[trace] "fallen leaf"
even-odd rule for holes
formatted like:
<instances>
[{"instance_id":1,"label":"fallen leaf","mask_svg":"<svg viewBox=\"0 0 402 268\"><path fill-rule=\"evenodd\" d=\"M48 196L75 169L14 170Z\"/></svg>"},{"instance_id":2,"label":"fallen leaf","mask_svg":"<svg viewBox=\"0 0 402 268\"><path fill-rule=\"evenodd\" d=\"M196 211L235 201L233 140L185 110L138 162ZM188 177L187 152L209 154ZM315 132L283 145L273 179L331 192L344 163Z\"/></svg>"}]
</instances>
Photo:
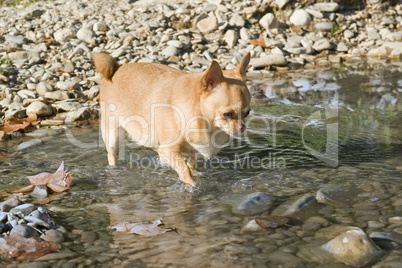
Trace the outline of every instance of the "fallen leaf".
<instances>
[{"instance_id":1,"label":"fallen leaf","mask_svg":"<svg viewBox=\"0 0 402 268\"><path fill-rule=\"evenodd\" d=\"M70 173L64 170L64 162L62 162L60 166L56 172L52 174L46 172L33 176L27 176L31 183L32 184L28 186L12 192L17 193L22 193L29 192L31 188L33 190L35 185L45 185L53 191L58 193L63 192L70 189L70 185L73 179Z\"/></svg>"},{"instance_id":2,"label":"fallen leaf","mask_svg":"<svg viewBox=\"0 0 402 268\"><path fill-rule=\"evenodd\" d=\"M37 115L33 113L30 113L27 118L21 119L17 118L13 118L0 125L0 130L1 130L8 133L17 131L21 131L25 132L29 127L37 121Z\"/></svg>"},{"instance_id":3,"label":"fallen leaf","mask_svg":"<svg viewBox=\"0 0 402 268\"><path fill-rule=\"evenodd\" d=\"M123 223L110 227L111 229L116 231L132 233L145 236L153 236L167 232L174 231L178 231L174 228L162 228L163 224L161 220L156 220L152 222L131 223L127 222Z\"/></svg>"},{"instance_id":4,"label":"fallen leaf","mask_svg":"<svg viewBox=\"0 0 402 268\"><path fill-rule=\"evenodd\" d=\"M303 28L302 30L301 26L296 26L292 25L294 26L290 26L291 31L295 33L303 33Z\"/></svg>"},{"instance_id":5,"label":"fallen leaf","mask_svg":"<svg viewBox=\"0 0 402 268\"><path fill-rule=\"evenodd\" d=\"M37 44L41 43L45 43L48 46L52 45L56 45L58 43L51 37L47 37L43 39L36 43Z\"/></svg>"},{"instance_id":6,"label":"fallen leaf","mask_svg":"<svg viewBox=\"0 0 402 268\"><path fill-rule=\"evenodd\" d=\"M255 219L256 223L260 226L264 228L276 228L279 226L285 225L289 220L289 218L288 217L280 216L264 216L256 218Z\"/></svg>"},{"instance_id":7,"label":"fallen leaf","mask_svg":"<svg viewBox=\"0 0 402 268\"><path fill-rule=\"evenodd\" d=\"M59 250L60 248L58 245L52 242L37 240L33 238L25 238L17 234L12 234L14 235L4 237L7 242L0 247L0 255L9 258L15 258L20 261L27 260L33 260L40 257L45 255Z\"/></svg>"},{"instance_id":8,"label":"fallen leaf","mask_svg":"<svg viewBox=\"0 0 402 268\"><path fill-rule=\"evenodd\" d=\"M253 39L249 41L249 44L257 46L260 46L265 48L267 47L265 42L263 34L260 34L258 39Z\"/></svg>"},{"instance_id":9,"label":"fallen leaf","mask_svg":"<svg viewBox=\"0 0 402 268\"><path fill-rule=\"evenodd\" d=\"M332 25L331 34L334 35L338 34L343 32L344 29L335 22L332 22Z\"/></svg>"}]
</instances>

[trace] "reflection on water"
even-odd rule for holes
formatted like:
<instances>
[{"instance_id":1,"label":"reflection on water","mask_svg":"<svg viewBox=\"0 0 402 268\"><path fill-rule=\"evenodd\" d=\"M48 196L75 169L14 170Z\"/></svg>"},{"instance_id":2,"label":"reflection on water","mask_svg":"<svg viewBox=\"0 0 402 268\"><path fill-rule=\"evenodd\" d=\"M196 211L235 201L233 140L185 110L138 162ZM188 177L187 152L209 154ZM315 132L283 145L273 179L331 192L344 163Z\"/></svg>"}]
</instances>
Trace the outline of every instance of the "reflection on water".
<instances>
[{"instance_id":1,"label":"reflection on water","mask_svg":"<svg viewBox=\"0 0 402 268\"><path fill-rule=\"evenodd\" d=\"M44 144L26 151L19 158L3 160L0 168L9 170L10 174L0 173L2 191L26 184L25 176L53 170L63 159L75 178L71 193L66 199L51 202L47 206L56 210L56 217L72 234L68 236L64 248L78 253L69 262L87 262L91 265L119 267L272 267L285 264L292 256L290 267L315 267L297 256L298 249L314 239L314 235L297 226L247 233L241 230L250 217L233 214L228 206L220 201L221 196L237 193L266 192L274 198L274 207L296 196L315 193L325 185L337 185L359 187L358 194L350 197L353 202L364 202L378 196L380 201L371 205L381 211L383 206L389 206L378 217L395 216L389 207L390 199L399 191L402 166L402 116L402 81L398 67L361 70L344 67L336 70L311 70L285 74L265 80L251 82L253 94L258 97L248 123L249 128L244 137L234 139L232 145L225 149L215 158L197 163L202 174L195 178L198 185L194 192L187 192L170 169L160 166L156 154L151 150L144 148L126 148L124 161L116 168L107 167L106 154L96 129L68 130L72 136L60 134L45 140ZM368 219L362 219L362 215L352 209L332 208L314 202L305 212L292 216L303 222L313 216L323 217L332 224L341 223L366 227ZM178 233L167 233L151 238L110 231L106 227L123 222L138 222L160 218L169 227L178 228ZM97 233L97 240L91 244L79 243L81 231L91 231ZM337 159L336 167L329 165L321 158ZM371 221L383 221L372 216ZM15 146L9 142L10 151ZM269 215L269 210L260 215Z\"/></svg>"}]
</instances>

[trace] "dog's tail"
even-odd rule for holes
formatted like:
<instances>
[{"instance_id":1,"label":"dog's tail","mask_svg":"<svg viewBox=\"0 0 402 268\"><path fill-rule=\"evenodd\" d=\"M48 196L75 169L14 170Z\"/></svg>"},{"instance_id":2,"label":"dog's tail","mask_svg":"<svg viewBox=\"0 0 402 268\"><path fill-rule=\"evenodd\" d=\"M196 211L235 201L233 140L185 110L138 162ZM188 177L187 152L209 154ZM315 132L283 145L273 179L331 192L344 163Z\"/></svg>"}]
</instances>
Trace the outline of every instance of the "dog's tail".
<instances>
[{"instance_id":1,"label":"dog's tail","mask_svg":"<svg viewBox=\"0 0 402 268\"><path fill-rule=\"evenodd\" d=\"M92 59L98 72L108 81L112 81L112 78L115 73L120 66L115 59L111 56L105 53L92 53Z\"/></svg>"}]
</instances>

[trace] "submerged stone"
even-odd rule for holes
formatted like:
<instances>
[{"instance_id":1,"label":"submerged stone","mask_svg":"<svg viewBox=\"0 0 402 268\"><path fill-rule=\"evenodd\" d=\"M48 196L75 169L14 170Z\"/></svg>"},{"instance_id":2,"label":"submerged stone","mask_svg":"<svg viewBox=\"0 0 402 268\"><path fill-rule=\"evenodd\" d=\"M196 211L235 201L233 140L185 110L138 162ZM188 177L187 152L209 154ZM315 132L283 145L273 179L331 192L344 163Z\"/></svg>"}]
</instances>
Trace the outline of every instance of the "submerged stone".
<instances>
[{"instance_id":1,"label":"submerged stone","mask_svg":"<svg viewBox=\"0 0 402 268\"><path fill-rule=\"evenodd\" d=\"M232 212L236 214L245 215L254 215L266 211L270 209L272 205L272 198L267 194L263 192L254 193L245 195L241 194L235 194L221 198L221 201L226 204L232 205Z\"/></svg>"}]
</instances>

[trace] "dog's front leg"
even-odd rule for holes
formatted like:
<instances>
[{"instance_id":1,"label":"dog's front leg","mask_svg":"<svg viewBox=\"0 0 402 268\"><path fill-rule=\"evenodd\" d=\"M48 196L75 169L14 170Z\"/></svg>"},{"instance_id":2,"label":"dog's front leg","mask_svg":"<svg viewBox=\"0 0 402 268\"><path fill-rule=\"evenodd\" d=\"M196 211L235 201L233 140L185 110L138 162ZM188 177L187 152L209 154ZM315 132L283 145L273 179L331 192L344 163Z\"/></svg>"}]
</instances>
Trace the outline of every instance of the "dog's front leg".
<instances>
[{"instance_id":1,"label":"dog's front leg","mask_svg":"<svg viewBox=\"0 0 402 268\"><path fill-rule=\"evenodd\" d=\"M174 150L170 149L165 149L161 150L158 150L159 155L162 162L162 163L170 165L178 174L180 178L180 180L194 188L195 183L192 178L190 170L185 161L181 155L179 151Z\"/></svg>"}]
</instances>

